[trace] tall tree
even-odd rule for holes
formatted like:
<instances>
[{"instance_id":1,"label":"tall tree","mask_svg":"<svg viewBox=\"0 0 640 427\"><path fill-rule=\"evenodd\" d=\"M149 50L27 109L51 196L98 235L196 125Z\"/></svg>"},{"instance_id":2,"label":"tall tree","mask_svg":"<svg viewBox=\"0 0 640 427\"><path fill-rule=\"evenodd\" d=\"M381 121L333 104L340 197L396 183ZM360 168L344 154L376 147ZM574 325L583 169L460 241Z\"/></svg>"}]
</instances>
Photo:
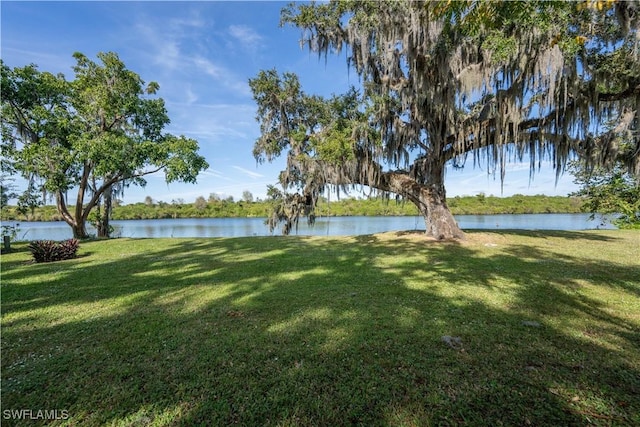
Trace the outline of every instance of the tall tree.
<instances>
[{"instance_id":1,"label":"tall tree","mask_svg":"<svg viewBox=\"0 0 640 427\"><path fill-rule=\"evenodd\" d=\"M59 213L72 228L74 236L80 238L89 237L85 225L91 211L103 200L103 211L98 219L100 234L108 233L108 216L110 212L110 203L115 191L131 184L145 186L145 176L163 170L167 181L195 182L198 173L208 166L204 158L197 153L198 141L162 132L169 120L162 98L150 98L160 88L153 82L147 85L137 74L127 69L116 53L98 53L99 64L76 52L75 80L68 82L64 76L39 71L35 65L11 69L2 63L2 110L3 152L14 160L16 169L27 177L41 179L46 190L55 196ZM65 194L74 187L78 191L74 204L69 207Z\"/></svg>"},{"instance_id":2,"label":"tall tree","mask_svg":"<svg viewBox=\"0 0 640 427\"><path fill-rule=\"evenodd\" d=\"M258 161L269 161L287 152L287 166L279 178L285 190L296 189L296 195L282 199L291 206L281 211L297 219L302 214L311 214L319 195L329 183L345 188L363 185L402 196L415 203L425 218L427 234L439 239L464 237L447 206L444 182L446 164L462 167L472 158L474 166L481 162L504 181L506 162L529 156L532 176L542 159L552 159L558 175L575 152L592 164L612 164L620 154L615 143L619 134L628 134L636 148L624 161L629 170L640 176L640 147L638 132L640 120L640 63L638 51L639 2L606 1L572 2L416 1L355 1L292 5L282 11L282 22L294 24L303 30L302 45L322 56L347 50L348 65L361 77L362 90L327 99L303 93L295 74L263 71L249 82L258 106L261 134L253 149ZM604 121L616 122L609 132L599 130Z\"/></svg>"},{"instance_id":3,"label":"tall tree","mask_svg":"<svg viewBox=\"0 0 640 427\"><path fill-rule=\"evenodd\" d=\"M248 190L244 190L242 193L242 199L243 201L248 203L252 203L254 200L253 194L249 191Z\"/></svg>"},{"instance_id":4,"label":"tall tree","mask_svg":"<svg viewBox=\"0 0 640 427\"><path fill-rule=\"evenodd\" d=\"M198 211L205 211L208 205L206 199L202 196L198 196L195 200L194 204L194 208Z\"/></svg>"}]
</instances>

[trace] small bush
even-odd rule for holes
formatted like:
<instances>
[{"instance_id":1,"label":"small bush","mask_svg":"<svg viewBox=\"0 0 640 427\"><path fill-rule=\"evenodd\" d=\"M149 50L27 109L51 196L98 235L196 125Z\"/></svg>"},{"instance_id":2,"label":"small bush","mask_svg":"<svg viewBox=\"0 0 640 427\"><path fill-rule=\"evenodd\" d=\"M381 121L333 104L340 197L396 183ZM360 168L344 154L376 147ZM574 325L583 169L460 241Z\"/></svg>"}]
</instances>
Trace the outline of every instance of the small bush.
<instances>
[{"instance_id":1,"label":"small bush","mask_svg":"<svg viewBox=\"0 0 640 427\"><path fill-rule=\"evenodd\" d=\"M78 239L70 239L65 241L59 242L48 240L39 240L30 242L28 246L36 262L51 262L75 258L79 245Z\"/></svg>"}]
</instances>

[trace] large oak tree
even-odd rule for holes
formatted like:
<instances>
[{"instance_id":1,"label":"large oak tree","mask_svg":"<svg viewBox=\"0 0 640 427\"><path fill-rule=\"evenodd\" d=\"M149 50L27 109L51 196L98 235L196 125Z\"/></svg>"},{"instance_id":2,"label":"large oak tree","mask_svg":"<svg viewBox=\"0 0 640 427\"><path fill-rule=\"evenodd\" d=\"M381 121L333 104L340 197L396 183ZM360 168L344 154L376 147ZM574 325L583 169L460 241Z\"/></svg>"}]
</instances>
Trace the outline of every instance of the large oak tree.
<instances>
[{"instance_id":1,"label":"large oak tree","mask_svg":"<svg viewBox=\"0 0 640 427\"><path fill-rule=\"evenodd\" d=\"M271 194L279 201L273 221L284 221L286 233L302 214L313 218L313 209L320 193L330 184L342 187L363 186L398 195L416 204L425 219L427 235L440 239L464 237L447 206L444 182L446 165L460 166L481 164L504 180L506 162L529 158L532 176L542 160L550 159L559 175L573 155L579 155L589 165L612 165L621 160L633 174L640 177L640 62L638 33L640 8L637 1L540 2L452 1L331 1L327 3L292 5L282 11L282 21L302 28L302 45L322 56L346 51L348 65L359 75L362 89L328 99L304 93L295 74L263 71L249 82L258 106L261 134L253 150L258 161L269 161L286 153L287 165L280 178L286 193L273 189ZM633 141L627 150L620 150L620 138Z\"/></svg>"},{"instance_id":2,"label":"large oak tree","mask_svg":"<svg viewBox=\"0 0 640 427\"><path fill-rule=\"evenodd\" d=\"M72 228L74 237L88 238L86 223L91 212L104 200L104 210L97 220L98 229L101 235L108 235L108 220L111 198L114 192L131 184L145 185L145 176L164 170L167 182L177 181L194 182L199 172L208 166L204 158L198 154L198 141L162 132L169 120L163 99L151 97L158 89L157 82L146 85L139 75L127 69L116 53L98 53L99 64L80 53L76 53L75 79L68 82L62 74L57 75L39 71L35 65L11 68L2 63L2 116L3 156L11 160L15 169L31 182L40 182L45 191L54 196L59 213ZM69 205L66 196L70 190L77 190L75 200Z\"/></svg>"}]
</instances>

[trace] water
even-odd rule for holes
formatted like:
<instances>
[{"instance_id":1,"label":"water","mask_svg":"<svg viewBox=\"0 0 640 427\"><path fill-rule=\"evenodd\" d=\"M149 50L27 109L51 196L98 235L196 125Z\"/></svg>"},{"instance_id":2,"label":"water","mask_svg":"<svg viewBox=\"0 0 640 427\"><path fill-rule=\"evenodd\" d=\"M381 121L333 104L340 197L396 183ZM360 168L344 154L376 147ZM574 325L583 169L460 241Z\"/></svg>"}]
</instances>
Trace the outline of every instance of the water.
<instances>
[{"instance_id":1,"label":"water","mask_svg":"<svg viewBox=\"0 0 640 427\"><path fill-rule=\"evenodd\" d=\"M207 237L227 237L266 236L270 234L263 218L201 218L195 219L120 220L111 222L115 229L114 236L136 238ZM455 217L462 229L485 229L489 230L506 229L541 230L581 230L602 228L611 229L616 228L609 223L589 219L589 214L520 214L518 215L460 215ZM291 234L329 236L370 234L388 231L425 230L423 217L409 216L388 216L376 217L354 216L342 217L318 218L314 226L310 228L303 219L300 223L297 231ZM72 238L71 228L65 222L21 222L17 240L37 240L41 239L60 240ZM9 221L2 224L11 225L16 223ZM89 227L89 234L96 231ZM280 234L279 228L274 234Z\"/></svg>"}]
</instances>

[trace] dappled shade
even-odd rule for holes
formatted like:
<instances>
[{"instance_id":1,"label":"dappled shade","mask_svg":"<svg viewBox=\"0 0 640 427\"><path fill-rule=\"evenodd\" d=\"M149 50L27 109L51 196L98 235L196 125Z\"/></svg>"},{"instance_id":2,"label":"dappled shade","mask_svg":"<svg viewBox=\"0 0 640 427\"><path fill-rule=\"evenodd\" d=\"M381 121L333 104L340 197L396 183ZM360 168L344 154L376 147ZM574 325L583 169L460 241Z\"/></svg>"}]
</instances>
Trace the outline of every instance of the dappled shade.
<instances>
[{"instance_id":1,"label":"dappled shade","mask_svg":"<svg viewBox=\"0 0 640 427\"><path fill-rule=\"evenodd\" d=\"M78 259L55 265L25 265L26 251L3 255L2 398L4 408L38 408L42 403L69 411L72 423L86 425L124 424L193 425L388 425L417 424L530 425L543 426L599 424L635 425L639 421L640 361L637 311L640 307L638 234L630 231L469 233L465 243L437 243L416 233L394 233L344 238L275 238L128 240L85 242ZM460 337L461 349L448 347L442 336ZM537 322L538 327L526 326L525 321Z\"/></svg>"}]
</instances>

